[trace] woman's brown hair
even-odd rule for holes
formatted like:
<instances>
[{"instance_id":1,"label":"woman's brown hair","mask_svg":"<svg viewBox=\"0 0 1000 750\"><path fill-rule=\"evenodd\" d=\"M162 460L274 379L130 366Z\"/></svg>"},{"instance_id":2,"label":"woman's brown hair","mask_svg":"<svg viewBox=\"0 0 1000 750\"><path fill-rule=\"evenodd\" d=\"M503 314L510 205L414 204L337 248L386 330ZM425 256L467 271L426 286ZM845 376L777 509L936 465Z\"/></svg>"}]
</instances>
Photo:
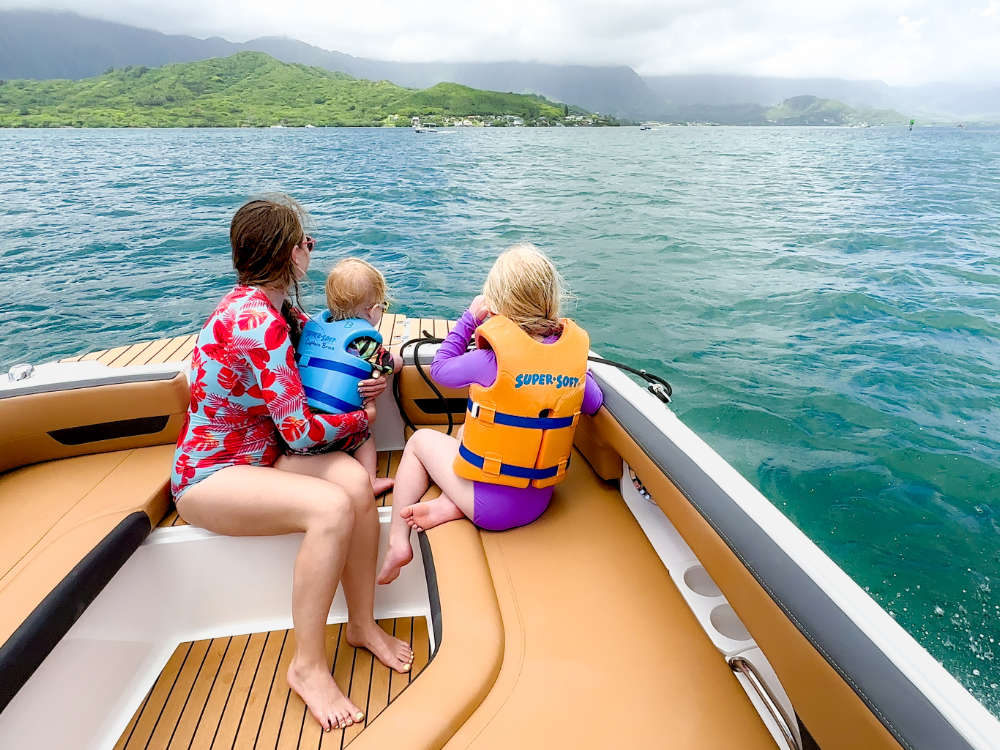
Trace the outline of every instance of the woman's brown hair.
<instances>
[{"instance_id":1,"label":"woman's brown hair","mask_svg":"<svg viewBox=\"0 0 1000 750\"><path fill-rule=\"evenodd\" d=\"M273 194L249 201L237 211L231 222L230 237L233 264L239 284L249 286L264 286L288 290L295 307L300 307L297 271L293 261L293 250L303 239L307 214L301 205L291 197L281 194ZM292 311L292 305L286 301L281 311L291 330L293 342L297 342L301 329L298 318Z\"/></svg>"}]
</instances>

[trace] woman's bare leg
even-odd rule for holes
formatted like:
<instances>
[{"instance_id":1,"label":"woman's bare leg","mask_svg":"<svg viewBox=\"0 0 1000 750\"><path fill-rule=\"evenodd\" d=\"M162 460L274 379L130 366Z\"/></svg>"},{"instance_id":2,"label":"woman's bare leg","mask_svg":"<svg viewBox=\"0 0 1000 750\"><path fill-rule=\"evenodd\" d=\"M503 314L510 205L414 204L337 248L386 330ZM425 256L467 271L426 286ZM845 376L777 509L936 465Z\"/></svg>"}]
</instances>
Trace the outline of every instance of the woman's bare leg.
<instances>
[{"instance_id":1,"label":"woman's bare leg","mask_svg":"<svg viewBox=\"0 0 1000 750\"><path fill-rule=\"evenodd\" d=\"M414 505L426 491L432 479L441 489L443 495L425 505L441 502L436 509L443 510L449 502L471 519L474 509L474 486L472 481L457 476L452 467L459 445L457 439L434 430L420 429L408 440L396 475L397 483L393 498L392 520L388 550L377 580L379 584L389 583L397 577L401 568L412 560L413 554L410 539L411 530L406 517L412 515Z\"/></svg>"},{"instance_id":2,"label":"woman's bare leg","mask_svg":"<svg viewBox=\"0 0 1000 750\"><path fill-rule=\"evenodd\" d=\"M378 517L368 473L354 458L342 452L318 455L285 455L276 462L275 468L288 472L316 477L341 487L353 502L354 525L342 575L342 582L348 607L347 641L354 646L367 648L386 666L398 672L408 672L415 657L409 644L388 634L376 622L373 617L375 574L377 560L379 531Z\"/></svg>"},{"instance_id":3,"label":"woman's bare leg","mask_svg":"<svg viewBox=\"0 0 1000 750\"><path fill-rule=\"evenodd\" d=\"M288 683L303 700L324 729L347 726L365 716L342 692L332 678L325 649L325 624L347 555L354 523L354 509L351 500L342 488L314 477L291 475L271 467L232 466L223 469L190 487L178 501L179 514L189 523L218 533L235 536L305 533L294 567L292 599L292 616L296 634L296 650L287 674Z\"/></svg>"}]
</instances>

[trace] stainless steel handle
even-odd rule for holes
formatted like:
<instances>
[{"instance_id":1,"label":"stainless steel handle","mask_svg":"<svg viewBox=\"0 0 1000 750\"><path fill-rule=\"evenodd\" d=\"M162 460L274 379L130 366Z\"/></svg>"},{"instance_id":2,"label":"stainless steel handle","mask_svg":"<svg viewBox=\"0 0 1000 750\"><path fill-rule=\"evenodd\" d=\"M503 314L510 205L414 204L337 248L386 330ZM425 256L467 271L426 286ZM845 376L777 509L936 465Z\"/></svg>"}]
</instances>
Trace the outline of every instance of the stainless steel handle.
<instances>
[{"instance_id":1,"label":"stainless steel handle","mask_svg":"<svg viewBox=\"0 0 1000 750\"><path fill-rule=\"evenodd\" d=\"M802 747L792 730L792 722L781 705L762 678L754 665L747 658L740 656L734 656L727 660L733 671L745 675L752 687L767 707L790 750L802 750Z\"/></svg>"}]
</instances>

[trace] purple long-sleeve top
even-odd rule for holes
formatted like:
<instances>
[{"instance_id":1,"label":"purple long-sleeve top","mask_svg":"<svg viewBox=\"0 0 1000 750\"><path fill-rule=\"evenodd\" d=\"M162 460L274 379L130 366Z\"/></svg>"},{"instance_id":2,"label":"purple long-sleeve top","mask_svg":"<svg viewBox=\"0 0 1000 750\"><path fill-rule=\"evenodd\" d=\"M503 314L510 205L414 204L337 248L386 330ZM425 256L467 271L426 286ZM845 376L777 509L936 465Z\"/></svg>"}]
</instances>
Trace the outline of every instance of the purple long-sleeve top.
<instances>
[{"instance_id":1,"label":"purple long-sleeve top","mask_svg":"<svg viewBox=\"0 0 1000 750\"><path fill-rule=\"evenodd\" d=\"M498 371L495 353L490 349L466 350L478 324L471 311L466 310L440 347L431 365L431 377L440 385L452 388L463 388L474 383L487 388L494 383ZM554 487L539 488L533 487L517 488L474 481L475 511L474 523L484 529L502 530L529 523L537 518L548 507ZM589 371L586 378L582 412L591 415L595 414L603 403L603 394ZM542 342L548 344L558 340L558 336L550 336Z\"/></svg>"}]
</instances>

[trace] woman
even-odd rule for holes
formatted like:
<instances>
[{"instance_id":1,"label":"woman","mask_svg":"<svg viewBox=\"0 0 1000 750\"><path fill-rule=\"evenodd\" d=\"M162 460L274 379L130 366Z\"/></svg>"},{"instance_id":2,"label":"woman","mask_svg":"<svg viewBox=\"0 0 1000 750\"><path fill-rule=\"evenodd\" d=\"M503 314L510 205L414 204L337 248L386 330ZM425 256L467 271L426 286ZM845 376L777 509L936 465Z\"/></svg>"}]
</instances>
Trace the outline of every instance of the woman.
<instances>
[{"instance_id":1,"label":"woman","mask_svg":"<svg viewBox=\"0 0 1000 750\"><path fill-rule=\"evenodd\" d=\"M181 516L191 524L228 536L305 533L295 564L291 605L297 646L286 679L325 730L348 726L365 716L341 691L332 678L324 647L325 622L338 584L342 579L348 606L347 641L369 649L383 664L399 672L408 672L414 656L407 644L388 635L373 619L374 578L379 530L372 489L366 470L350 456L341 452L319 455L285 455L285 445L299 450L325 444L368 429L375 406L339 415L319 415L308 410L292 349L306 317L290 301L298 297L298 282L307 272L314 241L304 234L302 207L284 195L245 203L232 219L230 237L238 284L221 302L200 333L190 364L191 402L177 444L171 487ZM385 388L385 379L362 381L359 390L368 404Z\"/></svg>"}]
</instances>

